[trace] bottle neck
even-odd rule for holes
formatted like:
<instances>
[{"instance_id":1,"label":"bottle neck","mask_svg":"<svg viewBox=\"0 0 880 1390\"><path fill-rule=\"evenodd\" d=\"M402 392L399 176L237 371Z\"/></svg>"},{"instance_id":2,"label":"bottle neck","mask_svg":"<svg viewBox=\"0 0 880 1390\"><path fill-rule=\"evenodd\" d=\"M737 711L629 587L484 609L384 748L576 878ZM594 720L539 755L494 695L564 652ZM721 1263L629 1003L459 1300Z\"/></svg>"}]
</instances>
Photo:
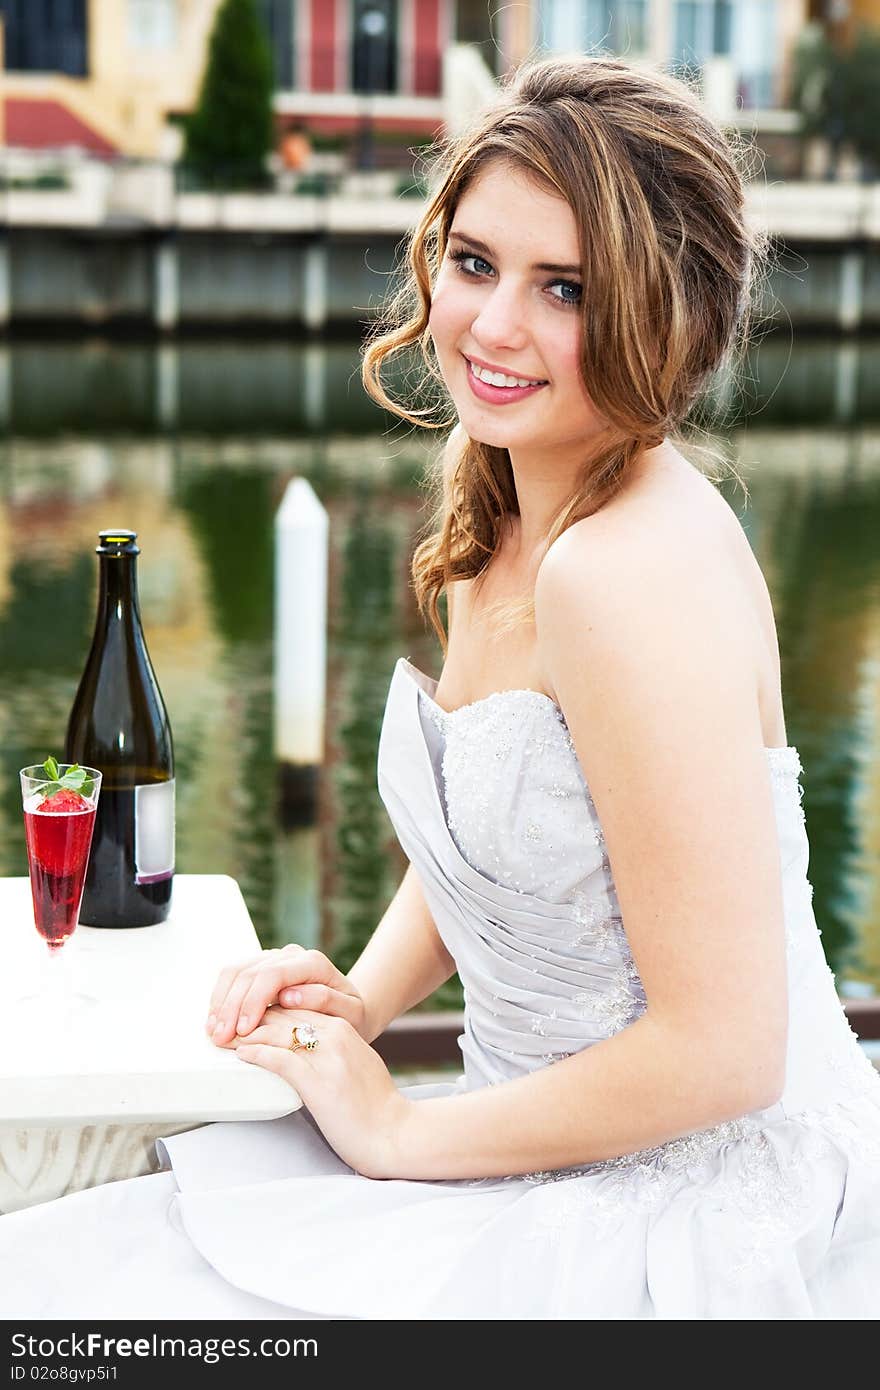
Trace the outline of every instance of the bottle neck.
<instances>
[{"instance_id":1,"label":"bottle neck","mask_svg":"<svg viewBox=\"0 0 880 1390\"><path fill-rule=\"evenodd\" d=\"M136 562L136 556L101 556L99 566L98 620L101 625L117 622L140 626Z\"/></svg>"}]
</instances>

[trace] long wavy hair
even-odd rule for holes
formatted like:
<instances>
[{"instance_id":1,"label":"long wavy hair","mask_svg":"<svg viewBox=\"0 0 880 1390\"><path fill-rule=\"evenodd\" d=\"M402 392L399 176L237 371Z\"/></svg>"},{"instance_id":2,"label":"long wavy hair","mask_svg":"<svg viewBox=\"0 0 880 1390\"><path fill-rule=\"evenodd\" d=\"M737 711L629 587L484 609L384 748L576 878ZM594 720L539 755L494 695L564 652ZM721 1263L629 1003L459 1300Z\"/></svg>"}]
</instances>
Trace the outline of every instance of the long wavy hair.
<instances>
[{"instance_id":1,"label":"long wavy hair","mask_svg":"<svg viewBox=\"0 0 880 1390\"><path fill-rule=\"evenodd\" d=\"M744 207L745 145L716 127L687 83L662 72L645 72L604 54L530 62L500 88L499 99L470 130L432 150L433 192L407 243L401 286L372 326L361 369L366 390L379 404L414 425L443 430L457 423L443 386L428 327L432 293L457 205L468 186L492 160L506 161L570 204L578 227L583 283L581 373L595 407L609 424L600 444L587 449L574 492L553 519L545 548L574 522L597 511L623 486L642 452L668 439L686 445L683 424L713 375L728 357L732 368L745 347L754 317L754 289L766 267L769 238L747 223ZM424 480L432 505L426 532L413 553L411 577L419 609L437 632L445 657L447 641L437 602L451 581L474 578L476 593L518 507L509 452L462 435L451 460L439 452ZM407 364L409 384L416 364L415 405L392 398L381 375L394 358ZM535 617L532 595L496 611L502 630Z\"/></svg>"}]
</instances>

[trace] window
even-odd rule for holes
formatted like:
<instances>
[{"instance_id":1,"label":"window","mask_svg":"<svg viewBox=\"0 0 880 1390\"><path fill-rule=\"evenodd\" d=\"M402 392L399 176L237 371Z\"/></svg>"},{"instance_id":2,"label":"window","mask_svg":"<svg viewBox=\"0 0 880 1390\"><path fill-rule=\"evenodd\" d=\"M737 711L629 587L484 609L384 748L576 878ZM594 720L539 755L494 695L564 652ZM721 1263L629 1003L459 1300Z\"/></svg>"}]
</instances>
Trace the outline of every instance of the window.
<instances>
[{"instance_id":1,"label":"window","mask_svg":"<svg viewBox=\"0 0 880 1390\"><path fill-rule=\"evenodd\" d=\"M603 49L622 55L644 53L648 48L648 0L544 0L541 9L541 33L544 46L554 51L579 51Z\"/></svg>"},{"instance_id":2,"label":"window","mask_svg":"<svg viewBox=\"0 0 880 1390\"><path fill-rule=\"evenodd\" d=\"M763 108L772 106L776 99L776 81L782 46L778 37L779 11L775 0L739 0L733 19L733 46L739 99L745 108Z\"/></svg>"},{"instance_id":3,"label":"window","mask_svg":"<svg viewBox=\"0 0 880 1390\"><path fill-rule=\"evenodd\" d=\"M296 53L295 49L296 17L295 0L258 0L258 9L269 39L273 54L276 87L285 90L292 90L296 85Z\"/></svg>"},{"instance_id":4,"label":"window","mask_svg":"<svg viewBox=\"0 0 880 1390\"><path fill-rule=\"evenodd\" d=\"M0 13L4 18L5 66L9 71L30 71L59 72L72 76L86 76L88 72L88 33L87 0L0 0Z\"/></svg>"},{"instance_id":5,"label":"window","mask_svg":"<svg viewBox=\"0 0 880 1390\"><path fill-rule=\"evenodd\" d=\"M540 13L542 45L552 51L574 51L581 47L583 22L582 17L582 7L578 0L544 0Z\"/></svg>"},{"instance_id":6,"label":"window","mask_svg":"<svg viewBox=\"0 0 880 1390\"><path fill-rule=\"evenodd\" d=\"M733 0L677 0L674 13L673 58L678 63L699 66L709 55L731 55L735 46L735 27L740 24L742 10L751 8L749 0L741 1L738 14L734 13ZM775 0L756 0L757 5L765 12L775 13Z\"/></svg>"},{"instance_id":7,"label":"window","mask_svg":"<svg viewBox=\"0 0 880 1390\"><path fill-rule=\"evenodd\" d=\"M616 4L608 0L587 0L585 46L589 48L602 46L619 55L642 53L648 48L647 18L647 0L617 0Z\"/></svg>"},{"instance_id":8,"label":"window","mask_svg":"<svg viewBox=\"0 0 880 1390\"><path fill-rule=\"evenodd\" d=\"M352 89L361 92L392 92L397 90L397 57L398 21L396 0L353 0L352 13Z\"/></svg>"},{"instance_id":9,"label":"window","mask_svg":"<svg viewBox=\"0 0 880 1390\"><path fill-rule=\"evenodd\" d=\"M674 13L673 44L673 62L677 68L699 68L705 56L710 52L707 21L710 17L710 7L701 0L677 0Z\"/></svg>"},{"instance_id":10,"label":"window","mask_svg":"<svg viewBox=\"0 0 880 1390\"><path fill-rule=\"evenodd\" d=\"M713 52L717 55L728 55L731 51L732 21L732 0L717 0L714 6L713 39Z\"/></svg>"},{"instance_id":11,"label":"window","mask_svg":"<svg viewBox=\"0 0 880 1390\"><path fill-rule=\"evenodd\" d=\"M736 82L737 99L743 107L753 108L773 104L776 83L776 69L781 51L778 36L779 13L777 0L740 0L736 6L729 0L675 0L673 20L672 69L699 71L708 57L721 54L731 59Z\"/></svg>"},{"instance_id":12,"label":"window","mask_svg":"<svg viewBox=\"0 0 880 1390\"><path fill-rule=\"evenodd\" d=\"M140 49L167 49L173 47L177 38L176 11L176 0L128 0L128 39L130 47Z\"/></svg>"}]
</instances>

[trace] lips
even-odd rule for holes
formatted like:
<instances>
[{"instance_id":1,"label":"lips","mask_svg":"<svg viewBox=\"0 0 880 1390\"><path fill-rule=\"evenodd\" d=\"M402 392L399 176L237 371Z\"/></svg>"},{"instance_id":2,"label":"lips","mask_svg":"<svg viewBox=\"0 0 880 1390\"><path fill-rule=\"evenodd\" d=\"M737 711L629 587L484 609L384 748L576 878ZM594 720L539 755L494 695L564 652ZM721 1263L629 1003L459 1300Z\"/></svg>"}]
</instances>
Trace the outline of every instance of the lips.
<instances>
[{"instance_id":1,"label":"lips","mask_svg":"<svg viewBox=\"0 0 880 1390\"><path fill-rule=\"evenodd\" d=\"M543 389L548 383L546 381L522 377L506 372L495 366L465 357L468 382L474 395L479 399L494 405L512 404Z\"/></svg>"},{"instance_id":2,"label":"lips","mask_svg":"<svg viewBox=\"0 0 880 1390\"><path fill-rule=\"evenodd\" d=\"M501 387L512 388L521 388L545 384L544 379L526 377L513 373L503 371L499 368L490 368L486 365L478 363L473 359L467 359L471 370L477 378L489 384Z\"/></svg>"}]
</instances>

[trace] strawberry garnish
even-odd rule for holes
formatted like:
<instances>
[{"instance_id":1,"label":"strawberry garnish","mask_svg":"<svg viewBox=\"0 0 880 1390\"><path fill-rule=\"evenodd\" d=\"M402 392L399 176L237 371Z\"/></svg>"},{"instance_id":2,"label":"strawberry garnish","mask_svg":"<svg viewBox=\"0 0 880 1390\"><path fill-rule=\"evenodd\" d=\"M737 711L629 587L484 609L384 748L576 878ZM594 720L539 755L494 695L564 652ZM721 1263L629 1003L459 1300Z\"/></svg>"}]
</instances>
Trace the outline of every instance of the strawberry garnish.
<instances>
[{"instance_id":1,"label":"strawberry garnish","mask_svg":"<svg viewBox=\"0 0 880 1390\"><path fill-rule=\"evenodd\" d=\"M69 814L91 809L90 802L78 792L62 788L42 800L37 809L42 813Z\"/></svg>"}]
</instances>

